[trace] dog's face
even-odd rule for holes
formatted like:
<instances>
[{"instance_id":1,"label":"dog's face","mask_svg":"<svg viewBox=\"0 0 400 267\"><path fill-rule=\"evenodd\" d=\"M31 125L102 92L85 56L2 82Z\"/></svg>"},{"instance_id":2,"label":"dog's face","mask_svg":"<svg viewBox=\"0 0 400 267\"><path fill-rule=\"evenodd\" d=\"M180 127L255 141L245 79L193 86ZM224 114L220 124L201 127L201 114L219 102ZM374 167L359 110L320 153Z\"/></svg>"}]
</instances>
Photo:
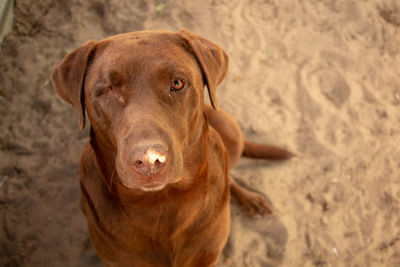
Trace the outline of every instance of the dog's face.
<instances>
[{"instance_id":1,"label":"dog's face","mask_svg":"<svg viewBox=\"0 0 400 267\"><path fill-rule=\"evenodd\" d=\"M86 78L85 91L87 113L97 137L103 135L102 139L111 142L117 151L116 170L123 184L131 188L139 188L143 190L159 190L169 183L176 183L182 178L183 162L183 152L190 138L194 136L199 129L199 122L201 121L204 85L201 71L194 57L187 52L179 43L179 39L160 40L159 38L131 36L124 38L111 39L102 54L95 58Z\"/></svg>"},{"instance_id":2,"label":"dog's face","mask_svg":"<svg viewBox=\"0 0 400 267\"><path fill-rule=\"evenodd\" d=\"M150 191L162 190L167 184L175 184L183 179L184 155L194 140L199 138L202 131L203 111L203 94L205 81L209 88L211 101L216 107L215 94L215 87L223 78L227 71L227 58L222 49L208 41L187 32L174 33L158 32L138 32L113 36L97 43L91 42L76 50L60 64L56 68L53 74L53 83L61 96L76 107L81 115L81 128L84 123L84 109L86 108L96 140L99 144L116 154L114 166L121 183L128 188ZM71 78L77 85L75 90L82 90L77 94L71 87Z\"/></svg>"}]
</instances>

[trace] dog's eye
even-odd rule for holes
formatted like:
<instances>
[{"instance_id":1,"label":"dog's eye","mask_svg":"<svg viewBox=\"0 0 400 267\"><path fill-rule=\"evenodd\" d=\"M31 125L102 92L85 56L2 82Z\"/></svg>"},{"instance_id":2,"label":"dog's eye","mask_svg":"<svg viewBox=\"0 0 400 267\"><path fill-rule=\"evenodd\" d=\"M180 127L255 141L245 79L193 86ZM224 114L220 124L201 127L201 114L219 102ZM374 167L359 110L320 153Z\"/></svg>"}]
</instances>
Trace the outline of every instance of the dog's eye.
<instances>
[{"instance_id":1,"label":"dog's eye","mask_svg":"<svg viewBox=\"0 0 400 267\"><path fill-rule=\"evenodd\" d=\"M170 90L173 91L178 91L184 88L185 84L183 80L179 79L175 79L171 84L170 86Z\"/></svg>"}]
</instances>

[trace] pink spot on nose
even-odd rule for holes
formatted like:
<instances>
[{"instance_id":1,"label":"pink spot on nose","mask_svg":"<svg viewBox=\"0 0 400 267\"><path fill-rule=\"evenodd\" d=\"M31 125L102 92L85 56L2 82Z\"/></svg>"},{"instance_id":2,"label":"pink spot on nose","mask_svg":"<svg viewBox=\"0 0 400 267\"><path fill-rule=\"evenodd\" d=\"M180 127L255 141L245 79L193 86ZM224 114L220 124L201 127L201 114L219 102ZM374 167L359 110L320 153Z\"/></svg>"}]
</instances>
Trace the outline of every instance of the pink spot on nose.
<instances>
[{"instance_id":1,"label":"pink spot on nose","mask_svg":"<svg viewBox=\"0 0 400 267\"><path fill-rule=\"evenodd\" d=\"M151 148L146 151L146 156L149 162L153 164L160 163L164 163L166 160L166 156L159 153L157 150Z\"/></svg>"},{"instance_id":2,"label":"pink spot on nose","mask_svg":"<svg viewBox=\"0 0 400 267\"><path fill-rule=\"evenodd\" d=\"M159 146L138 146L133 149L130 154L130 161L134 170L138 173L146 176L151 177L159 173L165 167L167 160L167 156L165 147Z\"/></svg>"}]
</instances>

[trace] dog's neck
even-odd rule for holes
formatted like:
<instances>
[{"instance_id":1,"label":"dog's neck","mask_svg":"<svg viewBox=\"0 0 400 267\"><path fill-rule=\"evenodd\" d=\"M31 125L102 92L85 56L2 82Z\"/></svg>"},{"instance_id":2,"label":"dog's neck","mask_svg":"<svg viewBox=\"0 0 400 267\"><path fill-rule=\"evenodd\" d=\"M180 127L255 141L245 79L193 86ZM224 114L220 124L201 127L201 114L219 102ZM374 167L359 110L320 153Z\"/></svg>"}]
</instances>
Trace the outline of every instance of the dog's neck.
<instances>
[{"instance_id":1,"label":"dog's neck","mask_svg":"<svg viewBox=\"0 0 400 267\"><path fill-rule=\"evenodd\" d=\"M183 162L185 172L181 181L171 185L163 191L180 190L189 190L193 184L199 183L198 179L206 179L208 167L207 157L208 149L208 137L209 125L205 116L200 116L200 117L195 128L196 130L188 141L183 152ZM126 200L129 202L133 201L139 197L142 199L147 196L151 197L157 195L158 197L162 196L167 197L167 194L157 194L145 192L138 189L130 189L124 186L121 182L115 167L117 152L117 148L111 149L108 145L104 145L93 129L92 127L90 130L90 144L96 156L96 162L104 183L107 187L109 191L116 191L121 201Z\"/></svg>"}]
</instances>

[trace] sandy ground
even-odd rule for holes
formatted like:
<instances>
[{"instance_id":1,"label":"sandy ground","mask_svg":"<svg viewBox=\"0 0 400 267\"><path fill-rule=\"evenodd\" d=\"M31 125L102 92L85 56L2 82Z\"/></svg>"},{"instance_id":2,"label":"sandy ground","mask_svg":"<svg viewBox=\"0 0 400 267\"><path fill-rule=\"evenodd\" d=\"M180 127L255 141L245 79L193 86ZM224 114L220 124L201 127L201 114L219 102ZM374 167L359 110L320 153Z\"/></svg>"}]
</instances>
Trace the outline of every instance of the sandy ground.
<instances>
[{"instance_id":1,"label":"sandy ground","mask_svg":"<svg viewBox=\"0 0 400 267\"><path fill-rule=\"evenodd\" d=\"M79 192L77 174L77 162L89 129L79 132L76 112L57 96L49 80L52 68L69 51L90 39L99 40L109 35L121 32L161 28L175 31L186 28L221 45L230 55L232 70L217 92L220 105L236 117L249 140L286 147L299 156L288 162L276 164L243 160L231 173L242 183L267 195L276 212L271 218L253 221L249 219L233 204L231 235L221 259L220 266L400 266L400 3L395 0L314 0L300 1L278 0L210 0L201 1L121 0L72 1L52 0L17 0L14 31L5 38L0 56L0 266L102 266L88 240L86 221L78 206Z\"/></svg>"}]
</instances>

